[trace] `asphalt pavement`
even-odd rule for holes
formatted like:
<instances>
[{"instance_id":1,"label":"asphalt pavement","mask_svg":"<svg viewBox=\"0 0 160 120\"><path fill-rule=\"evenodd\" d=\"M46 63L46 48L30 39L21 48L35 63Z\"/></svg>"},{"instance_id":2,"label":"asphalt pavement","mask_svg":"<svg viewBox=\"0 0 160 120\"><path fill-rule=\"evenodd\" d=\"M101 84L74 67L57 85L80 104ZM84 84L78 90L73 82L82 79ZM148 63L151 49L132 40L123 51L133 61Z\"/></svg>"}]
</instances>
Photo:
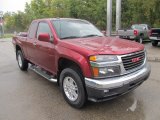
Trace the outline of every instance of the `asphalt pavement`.
<instances>
[{"instance_id":1,"label":"asphalt pavement","mask_svg":"<svg viewBox=\"0 0 160 120\"><path fill-rule=\"evenodd\" d=\"M160 57L160 47L153 48L149 42L145 44L149 57L154 60L149 59L151 66L152 70L150 78L134 91L126 95L120 97L116 99L100 103L96 103L88 102L86 106L82 109L78 110L71 107L66 103L57 85L48 81L30 70L23 72L19 70L15 57L15 53L12 44L10 40L0 40L0 120L160 120L160 62L154 58Z\"/></svg>"},{"instance_id":2,"label":"asphalt pavement","mask_svg":"<svg viewBox=\"0 0 160 120\"><path fill-rule=\"evenodd\" d=\"M145 44L146 51L147 49L148 60L154 62L160 62L160 42L159 45L155 47L153 46L152 45L150 42L147 42L143 44Z\"/></svg>"}]
</instances>

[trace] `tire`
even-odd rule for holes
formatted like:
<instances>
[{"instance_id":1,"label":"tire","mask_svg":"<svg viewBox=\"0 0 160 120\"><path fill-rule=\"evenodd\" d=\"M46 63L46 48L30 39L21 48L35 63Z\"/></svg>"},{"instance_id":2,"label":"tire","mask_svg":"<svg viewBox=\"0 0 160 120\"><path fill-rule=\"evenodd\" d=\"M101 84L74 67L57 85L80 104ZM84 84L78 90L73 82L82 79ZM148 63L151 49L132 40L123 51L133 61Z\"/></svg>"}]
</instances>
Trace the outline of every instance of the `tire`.
<instances>
[{"instance_id":1,"label":"tire","mask_svg":"<svg viewBox=\"0 0 160 120\"><path fill-rule=\"evenodd\" d=\"M136 41L141 44L143 43L143 38L144 38L142 34L139 39Z\"/></svg>"},{"instance_id":2,"label":"tire","mask_svg":"<svg viewBox=\"0 0 160 120\"><path fill-rule=\"evenodd\" d=\"M152 46L157 46L158 45L158 41L152 41Z\"/></svg>"},{"instance_id":3,"label":"tire","mask_svg":"<svg viewBox=\"0 0 160 120\"><path fill-rule=\"evenodd\" d=\"M86 101L86 93L84 88L83 79L82 75L79 73L81 72L74 68L67 68L63 70L62 71L60 75L60 88L63 94L63 96L67 103L71 105L72 107L77 108L81 108L85 105Z\"/></svg>"},{"instance_id":4,"label":"tire","mask_svg":"<svg viewBox=\"0 0 160 120\"><path fill-rule=\"evenodd\" d=\"M28 62L24 57L21 50L18 50L16 54L17 56L16 55L17 59L18 65L21 70L23 71L27 71L28 67Z\"/></svg>"}]
</instances>

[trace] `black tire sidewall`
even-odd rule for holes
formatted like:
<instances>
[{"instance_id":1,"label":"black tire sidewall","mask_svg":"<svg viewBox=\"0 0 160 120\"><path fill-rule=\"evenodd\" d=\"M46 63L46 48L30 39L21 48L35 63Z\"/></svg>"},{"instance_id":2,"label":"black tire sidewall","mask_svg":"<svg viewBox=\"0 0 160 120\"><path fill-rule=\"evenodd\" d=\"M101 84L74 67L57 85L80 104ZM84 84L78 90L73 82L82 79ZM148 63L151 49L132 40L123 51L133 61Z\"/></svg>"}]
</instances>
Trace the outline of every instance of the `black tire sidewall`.
<instances>
[{"instance_id":1,"label":"black tire sidewall","mask_svg":"<svg viewBox=\"0 0 160 120\"><path fill-rule=\"evenodd\" d=\"M28 66L28 63L23 56L23 54L21 50L18 50L16 56L17 54L17 63L18 61L18 55L22 56L21 57L22 62L22 66L21 67L18 62L18 65L21 70L27 70Z\"/></svg>"},{"instance_id":2,"label":"black tire sidewall","mask_svg":"<svg viewBox=\"0 0 160 120\"><path fill-rule=\"evenodd\" d=\"M67 68L63 70L60 75L60 88L64 97L68 104L69 103L72 107L79 108L83 107L86 101L86 96L83 82L82 81L82 77L74 70L70 68ZM68 77L66 76L73 78L73 79L76 83L78 88L78 97L76 101L70 101L66 95L64 91L63 85L63 81L65 77Z\"/></svg>"},{"instance_id":3,"label":"black tire sidewall","mask_svg":"<svg viewBox=\"0 0 160 120\"><path fill-rule=\"evenodd\" d=\"M142 44L143 42L143 36L140 36L139 40L138 38L138 43Z\"/></svg>"},{"instance_id":4,"label":"black tire sidewall","mask_svg":"<svg viewBox=\"0 0 160 120\"><path fill-rule=\"evenodd\" d=\"M142 44L143 42L143 37L141 37L139 42Z\"/></svg>"},{"instance_id":5,"label":"black tire sidewall","mask_svg":"<svg viewBox=\"0 0 160 120\"><path fill-rule=\"evenodd\" d=\"M155 46L159 45L158 44L158 42L156 41L152 41L152 45Z\"/></svg>"}]
</instances>

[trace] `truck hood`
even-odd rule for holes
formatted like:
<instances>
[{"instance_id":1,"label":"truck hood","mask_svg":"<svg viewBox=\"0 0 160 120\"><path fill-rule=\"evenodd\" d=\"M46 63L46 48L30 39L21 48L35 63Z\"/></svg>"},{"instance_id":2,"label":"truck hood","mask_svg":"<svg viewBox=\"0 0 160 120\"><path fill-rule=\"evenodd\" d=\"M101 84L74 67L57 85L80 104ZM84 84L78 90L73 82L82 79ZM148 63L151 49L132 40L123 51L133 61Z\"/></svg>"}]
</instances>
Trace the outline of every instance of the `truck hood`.
<instances>
[{"instance_id":1,"label":"truck hood","mask_svg":"<svg viewBox=\"0 0 160 120\"><path fill-rule=\"evenodd\" d=\"M85 53L90 55L95 54L100 54L117 55L121 55L135 52L140 51L144 49L144 47L143 45L132 41L126 40L121 39L116 37L91 37L89 38L70 39L61 41L61 45L64 47L66 47L75 51Z\"/></svg>"}]
</instances>

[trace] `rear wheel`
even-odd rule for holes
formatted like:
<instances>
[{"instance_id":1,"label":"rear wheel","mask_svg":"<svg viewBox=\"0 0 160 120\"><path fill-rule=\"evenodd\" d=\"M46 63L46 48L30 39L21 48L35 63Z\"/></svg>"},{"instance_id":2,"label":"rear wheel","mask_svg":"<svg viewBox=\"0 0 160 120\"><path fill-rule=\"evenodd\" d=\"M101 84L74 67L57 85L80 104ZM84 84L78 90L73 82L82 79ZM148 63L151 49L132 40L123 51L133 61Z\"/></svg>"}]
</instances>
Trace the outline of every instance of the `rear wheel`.
<instances>
[{"instance_id":1,"label":"rear wheel","mask_svg":"<svg viewBox=\"0 0 160 120\"><path fill-rule=\"evenodd\" d=\"M17 53L17 60L19 68L23 71L26 71L28 68L28 62L24 57L21 50L18 50Z\"/></svg>"},{"instance_id":2,"label":"rear wheel","mask_svg":"<svg viewBox=\"0 0 160 120\"><path fill-rule=\"evenodd\" d=\"M152 45L155 46L159 45L158 44L158 41L152 41Z\"/></svg>"},{"instance_id":3,"label":"rear wheel","mask_svg":"<svg viewBox=\"0 0 160 120\"><path fill-rule=\"evenodd\" d=\"M143 42L143 38L144 38L142 34L139 39L138 38L137 42L142 44Z\"/></svg>"},{"instance_id":4,"label":"rear wheel","mask_svg":"<svg viewBox=\"0 0 160 120\"><path fill-rule=\"evenodd\" d=\"M76 108L80 108L83 107L86 101L86 95L83 82L82 81L83 79L81 74L80 73L80 72L73 68L67 68L63 70L60 75L60 87L62 91L64 97L67 102L68 103L72 106Z\"/></svg>"}]
</instances>

